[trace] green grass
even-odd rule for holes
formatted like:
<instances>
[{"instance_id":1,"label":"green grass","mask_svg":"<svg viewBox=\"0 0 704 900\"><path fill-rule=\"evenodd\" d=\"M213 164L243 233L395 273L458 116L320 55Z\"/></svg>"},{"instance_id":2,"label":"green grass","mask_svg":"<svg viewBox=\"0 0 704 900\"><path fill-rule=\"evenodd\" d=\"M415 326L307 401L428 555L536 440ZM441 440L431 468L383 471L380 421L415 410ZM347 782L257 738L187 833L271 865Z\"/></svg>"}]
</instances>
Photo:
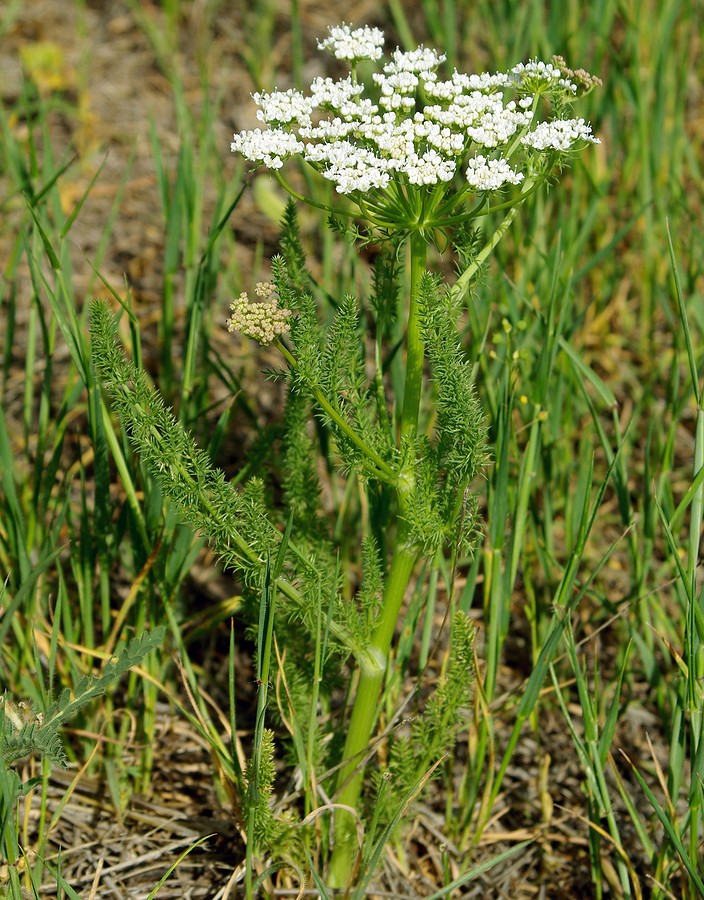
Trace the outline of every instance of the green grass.
<instances>
[{"instance_id":1,"label":"green grass","mask_svg":"<svg viewBox=\"0 0 704 900\"><path fill-rule=\"evenodd\" d=\"M516 848L512 860L531 859L532 888L557 884L550 859L571 860L570 844L554 834L577 835L586 849L570 863L595 897L703 897L702 595L700 540L704 504L702 124L694 114L704 70L699 51L704 15L697 2L440 3L426 0L418 6L390 2L381 22L401 45L424 42L447 50L448 66L473 71L558 53L604 79L583 111L603 141L521 211L466 301L463 341L487 418L492 459L480 484L480 533L474 557L423 569L399 621L398 669L382 696L382 722L394 729L400 704L444 665L435 630L450 597L480 625L474 707L456 748L420 795L441 822L445 871L417 896L444 896L477 876L488 886L515 840L490 849L497 810L539 842ZM175 3L159 7L128 3L129 14L169 89L176 141L153 119L148 144L159 219L158 294L151 317L115 272L114 240L129 214L125 198L137 159L133 151L118 180L99 155L81 160L56 126L64 119L75 132L91 59L84 59L75 91L40 91L30 69L0 113L0 324L0 686L14 698L42 708L134 637L166 625L168 638L143 664L72 720L63 737L72 764L83 765L104 735L89 770L104 781L117 814L154 783L156 734L164 701L209 746L222 815L235 815L266 767L264 722L276 732L280 814L310 815L314 835L297 865L323 894L328 820L319 791L331 791L335 775L316 770L316 745L333 712L316 690L307 695L307 721L294 718L296 691L271 636L244 637L246 604L236 597L203 606L190 572L204 558L203 540L181 521L133 449L96 382L89 353L88 301L98 293L123 310L120 339L203 449L237 481L261 473L275 496L282 464L277 386L259 374L272 360L255 359L220 337L229 299L267 275L273 226L260 238L241 227L243 211L266 224L267 175L252 193L218 128L234 113L215 64L225 38L252 90L299 83L318 36L298 6L259 2L240 21L232 5ZM52 820L49 765L37 765L37 785L1 822L10 896L44 878L72 897L69 874L42 873ZM300 213L322 318L346 292L363 294L371 279L366 260L323 234L323 220ZM355 893L384 885L377 862L387 847L401 871L421 871L403 830L372 819ZM358 552L344 541L365 513L356 484L335 470L332 450L324 484L340 538L340 566ZM257 825L252 811L230 860L250 892L272 893L279 863L257 853ZM113 190L88 260L75 252L74 237L104 184ZM526 765L526 753L546 780L531 802L522 799L511 772ZM312 684L321 678L329 625L328 597L321 597ZM550 756L570 750L572 788L567 791ZM7 36L21 11L17 3L0 14L0 36ZM286 787L294 762L302 776L301 797ZM124 751L136 723L139 751ZM330 10L330 24L352 14L342 8ZM449 272L449 253L429 262ZM87 7L77 2L74 11L86 28ZM246 652L256 653L256 669L245 669ZM83 184L68 206L66 187Z\"/></svg>"}]
</instances>

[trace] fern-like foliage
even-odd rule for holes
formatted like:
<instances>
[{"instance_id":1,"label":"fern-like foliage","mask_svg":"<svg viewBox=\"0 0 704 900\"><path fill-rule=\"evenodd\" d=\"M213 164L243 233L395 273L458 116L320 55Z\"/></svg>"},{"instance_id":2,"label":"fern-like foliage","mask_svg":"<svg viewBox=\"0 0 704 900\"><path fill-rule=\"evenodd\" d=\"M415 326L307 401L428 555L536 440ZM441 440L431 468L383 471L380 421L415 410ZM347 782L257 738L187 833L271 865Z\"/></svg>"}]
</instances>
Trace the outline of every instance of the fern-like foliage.
<instances>
[{"instance_id":1,"label":"fern-like foliage","mask_svg":"<svg viewBox=\"0 0 704 900\"><path fill-rule=\"evenodd\" d=\"M97 375L106 388L143 462L157 480L164 496L174 504L181 520L203 533L226 566L237 571L251 595L258 591L267 558L276 558L282 537L268 513L262 481L253 477L240 491L228 483L221 471L212 466L207 453L196 446L191 436L166 407L161 397L149 384L146 374L126 359L114 335L114 319L105 304L96 301L92 308L91 326L92 352ZM327 599L338 591L334 554L329 549L322 553L320 544L306 550L305 540L302 547L289 543L286 579L279 579L280 609L283 619L303 622L308 630L315 631L321 594ZM331 647L364 653L364 646L336 619L330 622ZM281 279L286 268L280 259L277 264ZM321 354L310 354L318 361Z\"/></svg>"},{"instance_id":2,"label":"fern-like foliage","mask_svg":"<svg viewBox=\"0 0 704 900\"><path fill-rule=\"evenodd\" d=\"M483 236L481 230L467 223L463 223L454 230L452 242L456 258L455 266L457 274L461 275L463 271L476 262L484 243ZM475 279L474 286L477 283Z\"/></svg>"},{"instance_id":3,"label":"fern-like foliage","mask_svg":"<svg viewBox=\"0 0 704 900\"><path fill-rule=\"evenodd\" d=\"M450 647L450 660L446 673L437 689L430 697L423 713L413 725L412 734L418 746L426 748L426 758L429 763L452 748L458 731L466 725L471 687L474 675L474 657L475 627L470 618L461 612L454 613Z\"/></svg>"},{"instance_id":4,"label":"fern-like foliage","mask_svg":"<svg viewBox=\"0 0 704 900\"><path fill-rule=\"evenodd\" d=\"M422 324L429 362L436 391L437 429L437 448L440 465L446 470L449 479L465 484L476 476L487 460L485 420L475 388L472 369L462 349L456 325L459 311L452 301L449 291L440 292L437 279L426 272L421 279L420 294L423 311Z\"/></svg>"},{"instance_id":5,"label":"fern-like foliage","mask_svg":"<svg viewBox=\"0 0 704 900\"><path fill-rule=\"evenodd\" d=\"M244 810L247 817L253 819L253 833L255 845L258 851L266 853L275 852L277 856L286 855L288 847L294 839L294 832L291 826L274 815L271 805L275 776L274 756L275 752L274 732L266 727L263 731L259 752L251 758L248 764L246 774L247 789L244 801Z\"/></svg>"},{"instance_id":6,"label":"fern-like foliage","mask_svg":"<svg viewBox=\"0 0 704 900\"><path fill-rule=\"evenodd\" d=\"M323 329L318 321L316 304L311 294L298 286L290 276L287 264L283 257L279 256L272 259L272 275L280 300L280 305L298 313L290 321L290 337L296 351L297 366L290 374L292 387L307 394L311 388L320 388L320 361L324 339Z\"/></svg>"},{"instance_id":7,"label":"fern-like foliage","mask_svg":"<svg viewBox=\"0 0 704 900\"><path fill-rule=\"evenodd\" d=\"M339 761L335 755L333 742L326 739L326 724L324 713L328 704L327 699L332 692L330 688L342 688L342 676L339 666L325 674L326 682L323 692L318 691L316 699L319 707L322 700L322 710L318 707L314 716L310 715L313 698L314 674L311 667L302 667L296 664L287 647L287 654L283 667L286 686L279 699L282 708L277 712L273 707L268 712L292 733L293 740L283 749L288 770L310 765L315 772L322 772Z\"/></svg>"},{"instance_id":8,"label":"fern-like foliage","mask_svg":"<svg viewBox=\"0 0 704 900\"><path fill-rule=\"evenodd\" d=\"M318 458L314 441L310 433L311 405L308 397L294 391L289 391L285 410L283 436L282 484L286 507L296 523L296 535L298 540L304 540L318 547L326 537L326 529L320 513L320 483L317 468Z\"/></svg>"},{"instance_id":9,"label":"fern-like foliage","mask_svg":"<svg viewBox=\"0 0 704 900\"><path fill-rule=\"evenodd\" d=\"M417 438L411 451L414 458L414 488L404 505L403 516L413 541L422 551L425 556L431 556L453 536L455 517L451 502L457 487L443 479L437 451L425 436Z\"/></svg>"},{"instance_id":10,"label":"fern-like foliage","mask_svg":"<svg viewBox=\"0 0 704 900\"><path fill-rule=\"evenodd\" d=\"M369 534L362 539L361 552L361 581L358 589L353 597L346 599L339 598L336 608L337 615L359 642L364 646L370 642L376 621L378 611L381 603L384 585L384 573L382 561L376 542Z\"/></svg>"},{"instance_id":11,"label":"fern-like foliage","mask_svg":"<svg viewBox=\"0 0 704 900\"><path fill-rule=\"evenodd\" d=\"M370 302L377 319L377 328L380 338L388 335L391 325L396 321L398 312L398 301L400 286L400 272L402 255L398 247L385 243L374 262L372 288Z\"/></svg>"},{"instance_id":12,"label":"fern-like foliage","mask_svg":"<svg viewBox=\"0 0 704 900\"><path fill-rule=\"evenodd\" d=\"M393 740L388 763L389 785L384 795L384 806L380 820L388 822L395 814L408 794L439 759L453 749L459 731L466 725L474 672L473 655L475 629L470 618L456 611L453 620L449 663L445 675L419 715L412 722L409 735ZM384 773L380 772L375 776L377 789Z\"/></svg>"},{"instance_id":13,"label":"fern-like foliage","mask_svg":"<svg viewBox=\"0 0 704 900\"><path fill-rule=\"evenodd\" d=\"M6 698L3 726L4 734L2 742L2 759L5 766L10 766L19 760L34 754L40 755L59 767L66 767L67 759L61 738L56 731L46 731L40 723L42 715L32 709L31 714L36 721L25 722L21 725L17 722L13 724L8 713L10 709L10 702ZM15 730L18 724L19 728Z\"/></svg>"},{"instance_id":14,"label":"fern-like foliage","mask_svg":"<svg viewBox=\"0 0 704 900\"><path fill-rule=\"evenodd\" d=\"M381 457L388 457L390 451L388 431L378 426L376 404L369 380L365 372L364 339L360 326L357 300L350 295L343 300L329 329L320 367L320 387L337 412L349 424L359 437ZM357 447L328 420L335 433L336 440L345 468L364 470L365 460Z\"/></svg>"},{"instance_id":15,"label":"fern-like foliage","mask_svg":"<svg viewBox=\"0 0 704 900\"><path fill-rule=\"evenodd\" d=\"M384 570L381 556L376 542L372 536L368 535L362 539L362 554L361 558L362 578L357 597L357 604L359 608L359 617L363 624L364 631L369 639L375 626L376 616L381 603L384 586Z\"/></svg>"},{"instance_id":16,"label":"fern-like foliage","mask_svg":"<svg viewBox=\"0 0 704 900\"><path fill-rule=\"evenodd\" d=\"M226 481L223 473L212 466L207 452L198 448L191 436L166 407L161 397L149 384L146 374L126 359L115 337L115 322L106 304L97 300L91 307L91 346L96 373L110 395L111 399L144 463L156 478L164 494L178 509L182 520L205 534L227 566L235 569L246 579L255 582L267 553L275 554L280 535L268 518L261 494L261 487L256 481L244 492L238 492Z\"/></svg>"},{"instance_id":17,"label":"fern-like foliage","mask_svg":"<svg viewBox=\"0 0 704 900\"><path fill-rule=\"evenodd\" d=\"M289 282L299 293L304 291L306 287L310 282L310 277L306 265L305 253L300 238L296 205L292 198L288 199L281 224L281 232L279 242L280 253L284 262ZM293 309L296 307L285 304L288 308ZM281 300L285 298L280 294Z\"/></svg>"},{"instance_id":18,"label":"fern-like foliage","mask_svg":"<svg viewBox=\"0 0 704 900\"><path fill-rule=\"evenodd\" d=\"M456 326L458 311L452 302L449 292L439 294L437 278L426 272L422 277L419 292L422 311L422 329L435 390L436 427L433 443L424 437L417 439L415 446L404 451L415 455L415 489L406 504L403 514L415 542L427 553L431 553L444 543L452 541L460 554L468 553L473 545L476 519L476 502L468 487L486 462L486 425L474 387L471 367L464 355Z\"/></svg>"},{"instance_id":19,"label":"fern-like foliage","mask_svg":"<svg viewBox=\"0 0 704 900\"><path fill-rule=\"evenodd\" d=\"M272 260L272 275L281 305L297 313L290 321L290 338L296 363L288 375L292 389L310 398L322 395L361 441L382 459L389 457L390 435L380 411L377 391L366 375L364 353L365 341L359 318L358 303L354 297L346 297L337 307L337 313L326 333L318 320L317 307L313 296L305 289L306 281L300 270L304 263L303 252L297 235L295 214L287 209L283 225L286 238L286 252ZM369 461L359 447L314 400L314 410L335 438L342 468L348 471L355 468L364 473Z\"/></svg>"},{"instance_id":20,"label":"fern-like foliage","mask_svg":"<svg viewBox=\"0 0 704 900\"><path fill-rule=\"evenodd\" d=\"M59 728L88 704L104 693L110 683L118 679L131 668L140 663L148 652L163 642L165 630L162 626L133 639L116 657L105 665L100 675L82 677L73 690L65 689L56 700L43 712L33 708L28 709L5 698L2 711L2 763L6 767L27 756L35 753L64 768L67 764L67 759L59 733Z\"/></svg>"},{"instance_id":21,"label":"fern-like foliage","mask_svg":"<svg viewBox=\"0 0 704 900\"><path fill-rule=\"evenodd\" d=\"M365 373L364 356L364 342L358 317L357 300L347 296L341 303L325 339L317 317L315 304L308 294L296 299L298 314L291 324L290 336L297 364L290 374L292 389L311 397L317 392L322 393L336 412L366 445L383 458L389 457L390 444L388 431L379 423L376 395ZM356 469L364 473L368 460L356 444L342 431L331 417L316 406L316 413L334 437L340 456L341 467L345 470ZM280 265L275 267L279 295L286 290L287 275Z\"/></svg>"}]
</instances>

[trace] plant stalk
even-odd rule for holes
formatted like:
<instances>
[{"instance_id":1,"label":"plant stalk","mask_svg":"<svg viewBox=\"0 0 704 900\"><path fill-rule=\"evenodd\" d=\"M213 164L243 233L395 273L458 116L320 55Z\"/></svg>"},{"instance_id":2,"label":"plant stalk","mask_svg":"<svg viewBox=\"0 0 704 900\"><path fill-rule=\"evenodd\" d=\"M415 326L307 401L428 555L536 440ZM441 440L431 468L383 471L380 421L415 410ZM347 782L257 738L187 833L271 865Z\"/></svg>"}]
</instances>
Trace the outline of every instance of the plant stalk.
<instances>
[{"instance_id":1,"label":"plant stalk","mask_svg":"<svg viewBox=\"0 0 704 900\"><path fill-rule=\"evenodd\" d=\"M366 756L377 718L379 701L387 669L389 653L402 603L418 554L409 540L408 528L404 519L404 510L415 484L413 444L417 433L423 379L424 347L421 329L418 291L421 276L425 269L427 244L418 230L411 235L409 307L406 340L407 351L404 393L400 426L400 440L407 453L396 484L397 504L397 520L396 543L386 584L379 618L365 660L359 665L359 676L343 754L345 763L339 771L336 803L357 809L364 779ZM330 887L346 888L350 882L358 853L353 813L339 808L335 815L335 844L331 859L328 881Z\"/></svg>"}]
</instances>

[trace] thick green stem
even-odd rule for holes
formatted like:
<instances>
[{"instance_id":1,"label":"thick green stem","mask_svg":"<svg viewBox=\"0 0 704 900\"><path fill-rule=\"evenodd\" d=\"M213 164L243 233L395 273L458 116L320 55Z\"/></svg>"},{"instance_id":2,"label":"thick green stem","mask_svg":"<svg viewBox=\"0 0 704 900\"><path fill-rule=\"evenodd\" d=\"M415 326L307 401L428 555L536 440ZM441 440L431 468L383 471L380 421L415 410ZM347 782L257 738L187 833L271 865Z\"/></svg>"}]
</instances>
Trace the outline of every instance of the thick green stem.
<instances>
[{"instance_id":1,"label":"thick green stem","mask_svg":"<svg viewBox=\"0 0 704 900\"><path fill-rule=\"evenodd\" d=\"M403 518L404 508L414 488L413 458L404 463L396 485L398 512L396 544L386 584L380 615L365 660L359 665L359 678L343 755L346 762L339 772L336 802L357 809L363 783L365 757L377 718L379 700L386 672L389 653L402 603L418 554L417 550L410 544L408 530ZM408 314L406 372L400 431L402 443L412 442L417 432L423 378L424 348L419 318L418 288L426 260L426 244L419 232L411 236L411 259L410 298ZM351 878L358 852L354 815L344 810L338 810L335 817L335 842L328 879L330 887L346 888Z\"/></svg>"}]
</instances>

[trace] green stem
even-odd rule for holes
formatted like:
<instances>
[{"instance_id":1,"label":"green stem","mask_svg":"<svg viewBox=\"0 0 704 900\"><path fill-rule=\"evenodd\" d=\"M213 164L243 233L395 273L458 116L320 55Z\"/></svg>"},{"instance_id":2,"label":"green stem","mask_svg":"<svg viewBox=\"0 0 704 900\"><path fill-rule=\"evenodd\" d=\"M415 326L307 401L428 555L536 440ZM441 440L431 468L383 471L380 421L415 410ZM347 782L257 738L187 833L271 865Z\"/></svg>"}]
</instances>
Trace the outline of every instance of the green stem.
<instances>
[{"instance_id":1,"label":"green stem","mask_svg":"<svg viewBox=\"0 0 704 900\"><path fill-rule=\"evenodd\" d=\"M338 792L335 798L337 803L357 809L364 778L365 758L377 718L379 700L387 668L389 653L404 596L419 552L409 542L408 529L403 517L404 509L414 487L413 458L404 463L396 485L398 508L396 544L385 588L381 611L366 657L359 665L359 677L343 755L345 762L338 773ZM400 431L402 443L413 440L417 432L423 376L424 347L420 325L418 289L426 260L426 244L419 231L411 235L410 280L410 297L406 340L407 344L406 372ZM340 808L335 814L335 844L330 864L329 887L346 888L350 881L358 852L355 834L355 822L353 814Z\"/></svg>"},{"instance_id":2,"label":"green stem","mask_svg":"<svg viewBox=\"0 0 704 900\"><path fill-rule=\"evenodd\" d=\"M391 466L377 454L375 450L367 445L364 441L351 427L330 403L321 390L313 385L309 385L317 403L348 439L359 448L373 467L373 476L378 479L387 483L395 484L397 476ZM296 368L298 364L295 357L281 341L276 340L275 345L292 368Z\"/></svg>"},{"instance_id":3,"label":"green stem","mask_svg":"<svg viewBox=\"0 0 704 900\"><path fill-rule=\"evenodd\" d=\"M457 280L451 291L454 300L459 301L464 295L467 290L472 279L483 263L499 242L509 228L515 217L519 206L515 206L509 211L491 237L471 264L465 269Z\"/></svg>"}]
</instances>

